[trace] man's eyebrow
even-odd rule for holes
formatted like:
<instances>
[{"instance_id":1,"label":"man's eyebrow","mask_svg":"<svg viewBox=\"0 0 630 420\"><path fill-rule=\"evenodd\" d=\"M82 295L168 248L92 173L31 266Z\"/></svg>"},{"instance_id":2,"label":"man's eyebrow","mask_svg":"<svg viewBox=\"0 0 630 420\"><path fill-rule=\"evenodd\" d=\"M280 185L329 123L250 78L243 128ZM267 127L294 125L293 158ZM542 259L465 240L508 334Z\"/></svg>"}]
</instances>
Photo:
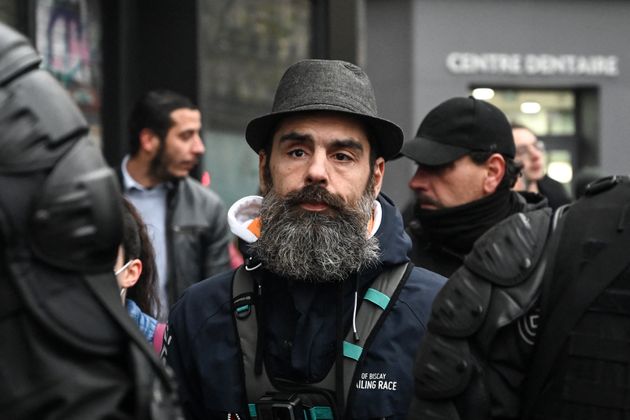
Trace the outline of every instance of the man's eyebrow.
<instances>
[{"instance_id":1,"label":"man's eyebrow","mask_svg":"<svg viewBox=\"0 0 630 420\"><path fill-rule=\"evenodd\" d=\"M345 139L337 139L333 140L329 147L336 149L352 149L358 152L363 152L364 148L362 144L357 140L353 138L349 138ZM279 139L280 143L288 141L295 141L305 143L314 143L313 137L309 134L301 133L293 131L282 135Z\"/></svg>"},{"instance_id":2,"label":"man's eyebrow","mask_svg":"<svg viewBox=\"0 0 630 420\"><path fill-rule=\"evenodd\" d=\"M346 148L347 149L353 149L357 151L358 152L363 152L364 148L362 144L357 140L353 138L347 138L349 139L344 139L334 140L332 144L332 146L338 149Z\"/></svg>"},{"instance_id":3,"label":"man's eyebrow","mask_svg":"<svg viewBox=\"0 0 630 420\"><path fill-rule=\"evenodd\" d=\"M287 141L313 142L313 140L312 136L308 134L301 133L293 131L290 132L283 135L279 138L280 143Z\"/></svg>"}]
</instances>

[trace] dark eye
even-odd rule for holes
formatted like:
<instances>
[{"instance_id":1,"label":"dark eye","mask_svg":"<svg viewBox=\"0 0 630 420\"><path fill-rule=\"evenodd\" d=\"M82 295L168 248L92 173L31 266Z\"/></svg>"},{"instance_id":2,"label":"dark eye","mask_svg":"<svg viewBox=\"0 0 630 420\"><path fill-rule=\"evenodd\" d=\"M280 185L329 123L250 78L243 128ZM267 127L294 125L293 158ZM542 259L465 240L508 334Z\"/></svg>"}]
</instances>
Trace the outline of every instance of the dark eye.
<instances>
[{"instance_id":1,"label":"dark eye","mask_svg":"<svg viewBox=\"0 0 630 420\"><path fill-rule=\"evenodd\" d=\"M192 131L186 131L182 133L181 132L180 138L183 140L189 140L194 137L194 134L196 134Z\"/></svg>"},{"instance_id":2,"label":"dark eye","mask_svg":"<svg viewBox=\"0 0 630 420\"><path fill-rule=\"evenodd\" d=\"M300 149L296 149L289 151L288 155L295 157L303 157L305 153L304 150Z\"/></svg>"},{"instance_id":3,"label":"dark eye","mask_svg":"<svg viewBox=\"0 0 630 420\"><path fill-rule=\"evenodd\" d=\"M351 156L348 155L344 153L335 153L334 156L335 159L339 161L347 161L352 160Z\"/></svg>"}]
</instances>

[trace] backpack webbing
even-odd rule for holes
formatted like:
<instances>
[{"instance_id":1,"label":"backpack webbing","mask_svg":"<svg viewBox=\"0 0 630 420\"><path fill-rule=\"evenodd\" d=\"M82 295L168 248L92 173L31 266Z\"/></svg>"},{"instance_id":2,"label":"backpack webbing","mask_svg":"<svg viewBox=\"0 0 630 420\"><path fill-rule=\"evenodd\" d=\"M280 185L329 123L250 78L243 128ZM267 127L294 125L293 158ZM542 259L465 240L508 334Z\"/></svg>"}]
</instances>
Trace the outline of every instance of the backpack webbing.
<instances>
[{"instance_id":1,"label":"backpack webbing","mask_svg":"<svg viewBox=\"0 0 630 420\"><path fill-rule=\"evenodd\" d=\"M387 309L391 303L391 298L404 283L413 268L412 263L404 263L384 272L376 278L364 295L363 300L372 303L361 305L356 317L357 330L361 332L360 340L355 340L351 329L343 342L344 399L347 400L350 389L353 384L353 380L356 367L364 354L363 350L381 316ZM232 288L234 315L243 361L247 398L250 403L250 414L255 413L251 403L257 400L267 392L277 391L269 378L263 365L262 374L256 375L254 370L257 341L257 332L256 309L254 303L255 287L253 274L247 270L242 265L234 274ZM335 366L333 366L326 377L318 383L310 386L331 390L335 390Z\"/></svg>"}]
</instances>

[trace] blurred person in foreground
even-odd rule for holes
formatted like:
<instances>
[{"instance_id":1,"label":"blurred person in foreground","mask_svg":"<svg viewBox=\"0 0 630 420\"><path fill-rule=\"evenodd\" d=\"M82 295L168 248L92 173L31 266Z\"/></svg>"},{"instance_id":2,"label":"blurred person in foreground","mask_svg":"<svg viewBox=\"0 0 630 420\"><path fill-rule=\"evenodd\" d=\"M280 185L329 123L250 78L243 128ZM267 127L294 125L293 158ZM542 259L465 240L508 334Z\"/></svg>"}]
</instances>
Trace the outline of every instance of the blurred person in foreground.
<instances>
[{"instance_id":1,"label":"blurred person in foreground","mask_svg":"<svg viewBox=\"0 0 630 420\"><path fill-rule=\"evenodd\" d=\"M411 373L414 356L423 336L430 303L443 283L443 277L411 265L406 255L410 246L400 215L390 199L380 193L386 161L397 155L403 140L401 128L377 115L374 94L366 73L351 63L329 60L304 60L289 67L279 83L271 113L254 119L247 125L246 140L258 155L261 196L250 196L237 201L227 213L234 233L249 243L247 263L234 272L216 276L189 288L171 312L166 340L166 360L175 370L188 419L287 418L369 419L376 418L405 418L414 386Z\"/></svg>"},{"instance_id":2,"label":"blurred person in foreground","mask_svg":"<svg viewBox=\"0 0 630 420\"><path fill-rule=\"evenodd\" d=\"M604 177L604 173L600 167L596 166L587 166L579 169L575 174L573 181L573 195L576 200L582 197L585 193L589 184Z\"/></svg>"},{"instance_id":3,"label":"blurred person in foreground","mask_svg":"<svg viewBox=\"0 0 630 420\"><path fill-rule=\"evenodd\" d=\"M114 172L107 166L97 145L87 138L88 126L75 104L52 76L39 67L40 57L23 36L0 23L0 192L0 332L3 342L0 348L0 419L181 419L175 401L175 391L167 373L121 305L119 293L112 269L122 237L121 201Z\"/></svg>"},{"instance_id":4,"label":"blurred person in foreground","mask_svg":"<svg viewBox=\"0 0 630 420\"><path fill-rule=\"evenodd\" d=\"M404 143L402 154L417 163L417 171L408 184L416 195L415 219L408 227L415 245L411 257L414 263L450 277L434 301L426 335L417 358L415 368L415 398L410 410L409 419L460 419L517 418L520 410L519 399L535 334L536 307L545 264L544 251L550 229L551 212L542 196L531 193L520 194L511 190L521 167L514 161L515 147L510 124L504 114L492 104L470 97L456 97L443 102L431 110L422 121L415 138Z\"/></svg>"},{"instance_id":5,"label":"blurred person in foreground","mask_svg":"<svg viewBox=\"0 0 630 420\"><path fill-rule=\"evenodd\" d=\"M626 176L609 176L588 184L582 197L565 210L549 243L548 264L543 284L536 347L527 375L526 387L523 396L523 419L552 420L630 419L627 391L630 387L630 314L628 300L630 293L630 259L627 252L630 247L630 179Z\"/></svg>"},{"instance_id":6,"label":"blurred person in foreground","mask_svg":"<svg viewBox=\"0 0 630 420\"><path fill-rule=\"evenodd\" d=\"M561 183L553 179L546 174L546 155L544 142L540 141L530 129L520 124L513 124L512 128L516 151L515 160L519 162L523 165L522 175L513 188L518 191L527 191L541 194L546 198L550 207L555 210L561 206L571 202L569 195Z\"/></svg>"},{"instance_id":7,"label":"blurred person in foreground","mask_svg":"<svg viewBox=\"0 0 630 420\"><path fill-rule=\"evenodd\" d=\"M188 286L210 276L230 269L228 246L231 237L226 220L224 204L216 193L203 186L190 176L190 172L199 162L205 150L201 135L201 114L197 107L187 98L175 92L164 90L154 90L146 93L137 101L129 118L129 154L121 163L119 175L125 196L138 210L148 228L156 256L157 271L159 283L157 289L161 303L160 320L166 320L169 308Z\"/></svg>"}]
</instances>

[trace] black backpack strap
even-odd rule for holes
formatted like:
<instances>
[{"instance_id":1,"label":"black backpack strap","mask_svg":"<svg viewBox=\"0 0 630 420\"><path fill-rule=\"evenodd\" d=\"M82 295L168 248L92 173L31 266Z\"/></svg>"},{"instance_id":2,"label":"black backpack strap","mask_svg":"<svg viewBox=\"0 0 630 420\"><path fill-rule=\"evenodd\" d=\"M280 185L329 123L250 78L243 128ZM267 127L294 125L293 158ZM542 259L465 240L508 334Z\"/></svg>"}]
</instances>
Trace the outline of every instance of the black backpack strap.
<instances>
[{"instance_id":1,"label":"black backpack strap","mask_svg":"<svg viewBox=\"0 0 630 420\"><path fill-rule=\"evenodd\" d=\"M363 359L377 329L384 322L385 316L391 309L399 291L405 283L413 268L413 263L404 263L384 272L378 276L364 295L362 304L357 314L356 321L357 330L360 334L357 341L351 329L343 342L343 350L344 360L343 364L344 378L344 396L347 403L351 390L354 389L356 367Z\"/></svg>"},{"instance_id":2,"label":"black backpack strap","mask_svg":"<svg viewBox=\"0 0 630 420\"><path fill-rule=\"evenodd\" d=\"M255 283L254 276L247 266L243 265L236 270L232 282L233 310L236 330L238 335L242 358L245 389L249 404L250 416L255 417L255 407L250 403L257 400L267 392L276 390L265 371L263 362L261 374L256 374L256 353L258 337L258 326L255 299Z\"/></svg>"}]
</instances>

